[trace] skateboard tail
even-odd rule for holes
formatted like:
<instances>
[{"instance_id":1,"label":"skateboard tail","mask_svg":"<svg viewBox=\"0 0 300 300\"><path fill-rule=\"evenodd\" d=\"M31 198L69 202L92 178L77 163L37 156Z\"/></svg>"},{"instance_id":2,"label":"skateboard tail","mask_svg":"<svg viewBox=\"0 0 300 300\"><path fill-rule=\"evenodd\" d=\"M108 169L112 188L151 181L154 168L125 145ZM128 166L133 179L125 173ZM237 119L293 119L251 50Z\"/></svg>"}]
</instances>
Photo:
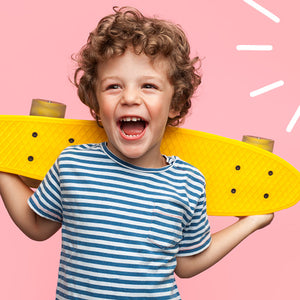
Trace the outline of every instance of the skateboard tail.
<instances>
[{"instance_id":1,"label":"skateboard tail","mask_svg":"<svg viewBox=\"0 0 300 300\"><path fill-rule=\"evenodd\" d=\"M176 154L196 167L202 172L206 179L207 185L206 191L207 195L207 211L209 215L215 215L242 216L268 213L284 209L294 205L300 200L300 172L285 160L270 152L249 144L235 140L210 134L187 129L181 129L171 128L166 133L162 145L163 150L167 154L171 153L172 149L176 149Z\"/></svg>"}]
</instances>

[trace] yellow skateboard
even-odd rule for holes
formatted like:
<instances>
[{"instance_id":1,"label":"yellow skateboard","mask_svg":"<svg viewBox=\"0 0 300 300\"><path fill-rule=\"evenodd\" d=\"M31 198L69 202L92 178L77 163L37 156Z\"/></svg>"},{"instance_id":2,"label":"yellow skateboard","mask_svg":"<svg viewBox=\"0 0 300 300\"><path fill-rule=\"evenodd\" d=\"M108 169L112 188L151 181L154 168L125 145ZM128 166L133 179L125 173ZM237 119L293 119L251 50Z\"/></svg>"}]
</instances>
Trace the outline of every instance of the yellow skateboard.
<instances>
[{"instance_id":1,"label":"yellow skateboard","mask_svg":"<svg viewBox=\"0 0 300 300\"><path fill-rule=\"evenodd\" d=\"M283 159L268 151L247 143L215 135L197 131L179 128L168 127L162 142L161 151L167 155L175 155L197 167L205 175L207 186L207 210L209 215L238 216L269 213L287 208L297 203L300 199L300 172ZM1 115L0 120L0 170L40 180L41 181L62 150L67 146L86 143L99 143L106 140L106 135L103 129L97 126L96 121L64 119L40 116L13 116Z\"/></svg>"}]
</instances>

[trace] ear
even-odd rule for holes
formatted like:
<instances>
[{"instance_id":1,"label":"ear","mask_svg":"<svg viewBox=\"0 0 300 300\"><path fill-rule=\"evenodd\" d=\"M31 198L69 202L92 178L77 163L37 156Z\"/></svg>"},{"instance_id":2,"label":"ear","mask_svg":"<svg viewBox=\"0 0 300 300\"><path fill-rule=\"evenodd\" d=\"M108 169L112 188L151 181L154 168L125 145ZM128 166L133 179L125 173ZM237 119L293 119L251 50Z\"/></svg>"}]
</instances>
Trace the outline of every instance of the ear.
<instances>
[{"instance_id":1,"label":"ear","mask_svg":"<svg viewBox=\"0 0 300 300\"><path fill-rule=\"evenodd\" d=\"M100 113L95 112L94 109L90 108L90 112L93 118L95 119L99 118L97 119L100 119Z\"/></svg>"},{"instance_id":2,"label":"ear","mask_svg":"<svg viewBox=\"0 0 300 300\"><path fill-rule=\"evenodd\" d=\"M179 115L180 113L180 112L176 110L171 108L169 111L168 117L171 118L173 118Z\"/></svg>"}]
</instances>

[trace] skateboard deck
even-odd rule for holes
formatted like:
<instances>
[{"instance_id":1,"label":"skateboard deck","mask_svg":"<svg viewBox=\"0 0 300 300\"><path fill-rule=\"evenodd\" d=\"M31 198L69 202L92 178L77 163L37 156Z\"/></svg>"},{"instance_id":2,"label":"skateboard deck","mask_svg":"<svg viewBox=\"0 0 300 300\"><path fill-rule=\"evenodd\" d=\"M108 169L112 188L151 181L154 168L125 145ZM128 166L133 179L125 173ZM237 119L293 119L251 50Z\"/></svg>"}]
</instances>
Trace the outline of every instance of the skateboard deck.
<instances>
[{"instance_id":1,"label":"skateboard deck","mask_svg":"<svg viewBox=\"0 0 300 300\"><path fill-rule=\"evenodd\" d=\"M161 151L167 155L175 155L197 167L204 175L206 179L207 211L209 215L240 216L269 213L287 208L297 203L300 199L300 172L287 162L274 154L247 143L207 133L187 129L168 127L162 140ZM71 145L87 143L98 143L106 141L107 137L103 129L97 126L95 121L33 116L12 116L2 115L0 119L0 170L36 179L42 180L47 172L63 149Z\"/></svg>"}]
</instances>

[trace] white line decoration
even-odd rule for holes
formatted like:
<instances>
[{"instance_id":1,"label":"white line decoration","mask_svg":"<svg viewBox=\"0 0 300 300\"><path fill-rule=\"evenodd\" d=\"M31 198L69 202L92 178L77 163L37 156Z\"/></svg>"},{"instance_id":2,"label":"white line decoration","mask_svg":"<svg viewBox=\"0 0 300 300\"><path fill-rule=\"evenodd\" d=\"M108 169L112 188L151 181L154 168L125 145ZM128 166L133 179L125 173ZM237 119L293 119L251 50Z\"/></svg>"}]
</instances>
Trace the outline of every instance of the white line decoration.
<instances>
[{"instance_id":1,"label":"white line decoration","mask_svg":"<svg viewBox=\"0 0 300 300\"><path fill-rule=\"evenodd\" d=\"M289 123L286 129L286 131L290 133L293 129L296 123L300 117L300 105L299 105L295 113Z\"/></svg>"},{"instance_id":2,"label":"white line decoration","mask_svg":"<svg viewBox=\"0 0 300 300\"><path fill-rule=\"evenodd\" d=\"M284 81L282 80L280 80L275 82L271 84L270 84L258 89L251 92L250 93L250 97L255 97L259 95L263 94L272 90L276 88L280 87L284 85Z\"/></svg>"},{"instance_id":3,"label":"white line decoration","mask_svg":"<svg viewBox=\"0 0 300 300\"><path fill-rule=\"evenodd\" d=\"M255 9L269 18L276 23L278 23L280 22L280 18L275 15L268 10L257 3L255 1L251 0L242 0L246 3Z\"/></svg>"},{"instance_id":4,"label":"white line decoration","mask_svg":"<svg viewBox=\"0 0 300 300\"><path fill-rule=\"evenodd\" d=\"M273 50L273 46L271 45L237 45L236 48L238 51L271 51Z\"/></svg>"}]
</instances>

